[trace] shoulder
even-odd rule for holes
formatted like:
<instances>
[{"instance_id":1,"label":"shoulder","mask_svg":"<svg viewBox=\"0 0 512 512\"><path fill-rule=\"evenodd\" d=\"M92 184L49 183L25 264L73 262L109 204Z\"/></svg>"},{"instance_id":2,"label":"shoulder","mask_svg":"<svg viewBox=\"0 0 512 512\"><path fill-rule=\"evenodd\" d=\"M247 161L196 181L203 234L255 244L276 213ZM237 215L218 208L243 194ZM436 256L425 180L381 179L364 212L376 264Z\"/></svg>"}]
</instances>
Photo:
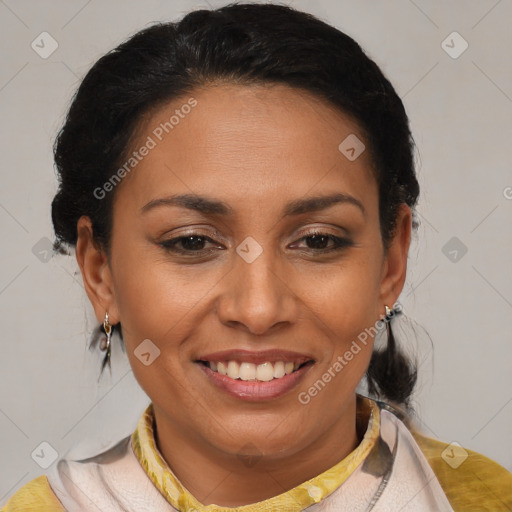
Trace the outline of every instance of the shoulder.
<instances>
[{"instance_id":1,"label":"shoulder","mask_svg":"<svg viewBox=\"0 0 512 512\"><path fill-rule=\"evenodd\" d=\"M412 434L428 461L455 511L477 510L482 511L512 511L512 474L496 462L478 453L464 448L456 444L445 443L425 436L411 429Z\"/></svg>"},{"instance_id":2,"label":"shoulder","mask_svg":"<svg viewBox=\"0 0 512 512\"><path fill-rule=\"evenodd\" d=\"M66 512L64 508L53 492L45 475L42 475L29 482L16 492L7 503L1 512Z\"/></svg>"}]
</instances>

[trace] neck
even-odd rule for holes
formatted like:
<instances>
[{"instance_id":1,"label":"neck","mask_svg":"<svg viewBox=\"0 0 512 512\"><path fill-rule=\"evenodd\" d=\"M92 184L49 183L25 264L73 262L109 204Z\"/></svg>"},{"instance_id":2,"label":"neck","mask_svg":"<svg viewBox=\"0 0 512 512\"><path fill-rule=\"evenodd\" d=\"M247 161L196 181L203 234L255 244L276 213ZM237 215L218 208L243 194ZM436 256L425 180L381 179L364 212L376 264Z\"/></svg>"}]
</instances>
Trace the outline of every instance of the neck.
<instances>
[{"instance_id":1,"label":"neck","mask_svg":"<svg viewBox=\"0 0 512 512\"><path fill-rule=\"evenodd\" d=\"M320 474L344 459L361 441L368 424L369 412L359 407L356 415L356 397L343 411L337 421L307 446L302 446L292 453L284 454L251 454L249 442L247 454L235 454L220 450L204 439L191 438L190 431L183 431L176 425L167 419L162 411L154 406L155 416L155 441L160 452L170 468L181 483L202 505L214 504L226 507L241 506L265 500L283 493Z\"/></svg>"}]
</instances>

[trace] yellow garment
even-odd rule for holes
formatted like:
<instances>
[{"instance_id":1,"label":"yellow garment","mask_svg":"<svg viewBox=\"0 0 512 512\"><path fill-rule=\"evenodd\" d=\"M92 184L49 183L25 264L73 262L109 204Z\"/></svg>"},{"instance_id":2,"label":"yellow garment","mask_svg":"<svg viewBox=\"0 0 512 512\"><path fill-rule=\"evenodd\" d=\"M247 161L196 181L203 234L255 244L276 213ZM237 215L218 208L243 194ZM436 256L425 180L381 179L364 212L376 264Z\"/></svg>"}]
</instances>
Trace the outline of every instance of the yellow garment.
<instances>
[{"instance_id":1,"label":"yellow garment","mask_svg":"<svg viewBox=\"0 0 512 512\"><path fill-rule=\"evenodd\" d=\"M496 462L474 451L467 450L468 456L460 466L454 469L440 456L449 445L422 435L414 431L410 431L427 459L451 504L455 512L508 512L512 511L512 474Z\"/></svg>"},{"instance_id":2,"label":"yellow garment","mask_svg":"<svg viewBox=\"0 0 512 512\"><path fill-rule=\"evenodd\" d=\"M448 465L441 456L448 444L424 436L418 432L412 431L413 435L437 477L455 512L481 511L485 512L512 511L512 474L495 462L475 452L467 450L468 457L456 470ZM276 505L276 509L285 510L288 503L293 503L293 507L288 510L297 509L297 500L304 508L328 495L345 481L358 464L365 458L374 444L378 434L379 416L378 408L373 400L365 399L358 402L358 416L367 419L369 410L373 411L370 425L360 445L342 461L320 475L280 495L259 503L271 503ZM151 480L176 508L182 510L187 506L205 510L218 511L223 509L215 506L203 507L180 483L170 470L156 447L153 431L153 418L151 403L141 417L135 431L132 435L132 444L139 461ZM49 486L46 476L42 475L25 485L16 493L1 512L66 512ZM258 503L237 508L246 512L258 512Z\"/></svg>"},{"instance_id":3,"label":"yellow garment","mask_svg":"<svg viewBox=\"0 0 512 512\"><path fill-rule=\"evenodd\" d=\"M51 489L45 475L41 475L28 483L24 486L13 496L2 510L2 512L65 512L64 508Z\"/></svg>"}]
</instances>

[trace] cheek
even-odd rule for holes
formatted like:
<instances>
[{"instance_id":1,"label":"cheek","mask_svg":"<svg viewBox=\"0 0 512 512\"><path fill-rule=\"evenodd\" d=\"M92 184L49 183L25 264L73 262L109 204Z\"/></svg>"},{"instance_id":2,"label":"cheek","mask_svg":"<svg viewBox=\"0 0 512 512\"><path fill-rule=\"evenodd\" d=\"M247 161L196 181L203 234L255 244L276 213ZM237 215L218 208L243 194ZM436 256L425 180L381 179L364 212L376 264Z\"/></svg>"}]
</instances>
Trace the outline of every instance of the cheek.
<instances>
[{"instance_id":1,"label":"cheek","mask_svg":"<svg viewBox=\"0 0 512 512\"><path fill-rule=\"evenodd\" d=\"M332 368L331 373L338 375L337 382L352 383L356 385L366 370L370 360L373 348L374 326L383 311L379 311L379 292L380 260L379 252L367 248L356 251L339 266L314 277L314 286L308 285L304 277L300 278L304 284L303 292L308 298L308 305L321 321L316 323L323 331L330 343L325 346L328 350L322 372L331 368L339 355L343 359L340 363L343 367Z\"/></svg>"},{"instance_id":2,"label":"cheek","mask_svg":"<svg viewBox=\"0 0 512 512\"><path fill-rule=\"evenodd\" d=\"M193 303L194 293L190 290L184 294L182 284L168 272L163 272L161 266L142 265L138 264L124 269L120 267L117 276L116 289L120 316L123 320L123 330L126 326L127 333L139 338L149 338L157 342L190 311Z\"/></svg>"},{"instance_id":3,"label":"cheek","mask_svg":"<svg viewBox=\"0 0 512 512\"><path fill-rule=\"evenodd\" d=\"M188 394L183 392L183 385L190 362L185 360L187 355L180 350L188 344L183 344L191 330L194 306L200 299L200 286L193 284L178 272L172 270L171 266L162 262L150 261L147 255L133 251L130 257L123 257L116 267L115 280L116 294L120 316L122 320L123 337L128 358L135 377L142 389L154 400L165 400L170 392L182 408L186 406Z\"/></svg>"},{"instance_id":4,"label":"cheek","mask_svg":"<svg viewBox=\"0 0 512 512\"><path fill-rule=\"evenodd\" d=\"M133 247L129 250L118 251L122 256L113 261L114 275L114 284L116 291L116 300L122 322L126 345L133 349L145 339L149 339L160 347L165 346L165 351L174 351L172 340L180 340L185 338L190 330L193 320L197 324L197 316L204 314L204 308L208 301L208 291L212 289L223 275L218 269L209 269L183 265L179 266L166 261L165 253L158 254L153 250L149 250Z\"/></svg>"},{"instance_id":5,"label":"cheek","mask_svg":"<svg viewBox=\"0 0 512 512\"><path fill-rule=\"evenodd\" d=\"M368 249L362 249L353 252L351 256L334 267L330 267L324 272L316 272L314 276L308 276L303 273L297 278L303 287L303 294L308 297L311 306L323 316L329 317L329 324L355 328L363 328L378 317L378 304L380 281L380 268L378 255L369 254Z\"/></svg>"},{"instance_id":6,"label":"cheek","mask_svg":"<svg viewBox=\"0 0 512 512\"><path fill-rule=\"evenodd\" d=\"M312 406L325 415L324 422L332 420L335 411L339 411L354 392L368 368L372 354L375 331L373 327L378 318L376 297L372 280L362 279L351 273L334 277L324 286L318 285L316 301L314 305L316 315L321 321L316 323L327 339L324 348L325 357L321 362L309 387L301 390L303 394L298 398L310 402ZM327 407L332 413L325 413Z\"/></svg>"}]
</instances>

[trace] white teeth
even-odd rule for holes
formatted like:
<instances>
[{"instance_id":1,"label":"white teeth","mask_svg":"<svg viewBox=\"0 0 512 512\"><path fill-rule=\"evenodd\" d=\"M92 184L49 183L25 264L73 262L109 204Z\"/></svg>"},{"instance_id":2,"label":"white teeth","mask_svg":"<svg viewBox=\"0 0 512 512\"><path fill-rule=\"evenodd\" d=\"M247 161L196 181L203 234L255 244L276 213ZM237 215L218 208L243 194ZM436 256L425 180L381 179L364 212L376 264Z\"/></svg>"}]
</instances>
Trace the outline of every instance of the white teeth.
<instances>
[{"instance_id":1,"label":"white teeth","mask_svg":"<svg viewBox=\"0 0 512 512\"><path fill-rule=\"evenodd\" d=\"M284 376L285 374L284 363L281 361L279 361L274 364L274 378L280 378Z\"/></svg>"},{"instance_id":2,"label":"white teeth","mask_svg":"<svg viewBox=\"0 0 512 512\"><path fill-rule=\"evenodd\" d=\"M223 362L209 362L209 367L222 375L226 375L233 379L240 379L244 381L256 380L266 382L283 377L290 374L300 367L300 363L278 361L273 364L271 362L267 362L257 365L253 363L245 362L239 363L236 361L232 360Z\"/></svg>"},{"instance_id":3,"label":"white teeth","mask_svg":"<svg viewBox=\"0 0 512 512\"><path fill-rule=\"evenodd\" d=\"M273 380L274 376L274 369L271 363L270 362L266 362L257 366L256 376L257 380L264 381L269 381Z\"/></svg>"},{"instance_id":4,"label":"white teeth","mask_svg":"<svg viewBox=\"0 0 512 512\"><path fill-rule=\"evenodd\" d=\"M235 379L239 378L239 363L235 361L229 361L228 364L227 370L227 374L230 378Z\"/></svg>"},{"instance_id":5,"label":"white teeth","mask_svg":"<svg viewBox=\"0 0 512 512\"><path fill-rule=\"evenodd\" d=\"M293 372L294 367L294 363L292 362L286 362L284 366L285 372L287 375Z\"/></svg>"},{"instance_id":6,"label":"white teeth","mask_svg":"<svg viewBox=\"0 0 512 512\"><path fill-rule=\"evenodd\" d=\"M243 362L240 366L239 373L239 377L240 379L245 381L250 380L252 380L256 378L256 368L255 364L251 363Z\"/></svg>"}]
</instances>

